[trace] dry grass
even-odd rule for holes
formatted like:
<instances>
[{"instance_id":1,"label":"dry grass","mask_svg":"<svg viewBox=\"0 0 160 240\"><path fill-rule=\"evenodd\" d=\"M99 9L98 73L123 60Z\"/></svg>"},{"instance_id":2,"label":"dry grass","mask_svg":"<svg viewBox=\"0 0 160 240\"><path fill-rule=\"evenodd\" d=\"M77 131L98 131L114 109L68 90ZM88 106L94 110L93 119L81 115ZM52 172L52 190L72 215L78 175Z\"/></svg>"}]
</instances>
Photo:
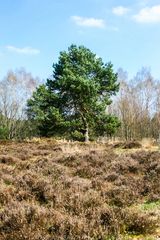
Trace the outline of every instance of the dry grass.
<instances>
[{"instance_id":1,"label":"dry grass","mask_svg":"<svg viewBox=\"0 0 160 240\"><path fill-rule=\"evenodd\" d=\"M21 143L0 143L0 240L22 240L26 239L33 240L71 240L75 239L84 240L134 239L140 235L142 240L151 237L155 239L158 234L159 228L160 213L159 209L160 189L159 181L160 173L160 152L140 149L129 152L125 149L120 153L112 146L105 144L90 143L92 144L60 142L50 139L33 139L35 140Z\"/></svg>"}]
</instances>

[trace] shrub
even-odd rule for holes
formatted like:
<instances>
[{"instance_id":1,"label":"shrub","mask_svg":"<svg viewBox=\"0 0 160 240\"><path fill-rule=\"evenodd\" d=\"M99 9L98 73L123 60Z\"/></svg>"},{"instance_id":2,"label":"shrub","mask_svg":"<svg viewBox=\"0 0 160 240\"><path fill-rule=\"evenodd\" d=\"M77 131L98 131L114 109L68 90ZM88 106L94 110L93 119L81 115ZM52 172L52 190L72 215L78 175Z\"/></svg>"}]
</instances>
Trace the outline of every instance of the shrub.
<instances>
[{"instance_id":1,"label":"shrub","mask_svg":"<svg viewBox=\"0 0 160 240\"><path fill-rule=\"evenodd\" d=\"M131 234L137 234L135 235L144 234L150 234L155 233L155 231L158 226L157 218L155 218L149 214L147 213L143 213L137 210L128 210L126 213L125 221L126 231L127 232Z\"/></svg>"},{"instance_id":2,"label":"shrub","mask_svg":"<svg viewBox=\"0 0 160 240\"><path fill-rule=\"evenodd\" d=\"M9 129L6 127L0 127L0 139L4 140L8 139L9 135Z\"/></svg>"}]
</instances>

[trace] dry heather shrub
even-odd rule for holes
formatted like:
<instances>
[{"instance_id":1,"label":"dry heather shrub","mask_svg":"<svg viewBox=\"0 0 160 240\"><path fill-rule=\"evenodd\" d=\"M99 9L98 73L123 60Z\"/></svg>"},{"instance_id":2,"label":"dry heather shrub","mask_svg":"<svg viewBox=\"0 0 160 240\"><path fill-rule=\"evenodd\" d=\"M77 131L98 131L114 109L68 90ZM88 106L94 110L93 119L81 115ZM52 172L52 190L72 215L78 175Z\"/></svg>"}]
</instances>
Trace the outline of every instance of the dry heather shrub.
<instances>
[{"instance_id":1,"label":"dry heather shrub","mask_svg":"<svg viewBox=\"0 0 160 240\"><path fill-rule=\"evenodd\" d=\"M96 177L96 175L101 175L102 173L103 172L99 171L96 169L90 166L89 167L87 163L85 166L85 163L83 167L81 166L77 167L76 172L75 170L75 175L77 175L82 178L88 178L88 179Z\"/></svg>"},{"instance_id":2,"label":"dry heather shrub","mask_svg":"<svg viewBox=\"0 0 160 240\"><path fill-rule=\"evenodd\" d=\"M71 167L75 169L74 175L77 175L82 178L88 178L88 179L103 175L107 170L107 168L108 162L107 164L108 158L108 154L103 154L96 152L96 155L95 153L90 155L89 154L79 155L70 156L68 160L67 158L66 161L65 165ZM109 163L110 162L112 155L109 159ZM69 163L68 161L69 159Z\"/></svg>"},{"instance_id":3,"label":"dry heather shrub","mask_svg":"<svg viewBox=\"0 0 160 240\"><path fill-rule=\"evenodd\" d=\"M96 239L106 239L107 236L118 236L118 222L113 211L107 206L101 205L101 207L96 207L92 209L88 208L85 213L84 217L79 217L75 216L75 217L71 216L69 225L69 227L67 221L67 227L65 223L64 225L65 229L65 233L63 235L64 239L91 239L89 240ZM72 229L70 225L72 221ZM66 229L67 231L67 237L66 234Z\"/></svg>"},{"instance_id":4,"label":"dry heather shrub","mask_svg":"<svg viewBox=\"0 0 160 240\"><path fill-rule=\"evenodd\" d=\"M134 153L131 153L130 155L133 159L137 160L140 164L148 164L149 162L158 161L159 161L160 157L160 152L158 151L147 151L141 150L143 151L138 151Z\"/></svg>"},{"instance_id":5,"label":"dry heather shrub","mask_svg":"<svg viewBox=\"0 0 160 240\"><path fill-rule=\"evenodd\" d=\"M97 191L91 190L84 192L85 193L79 192L73 192L72 188L71 190L67 192L65 197L64 200L64 205L65 209L75 215L79 215L84 214L89 210L92 210L102 205L103 205L104 201L103 199Z\"/></svg>"},{"instance_id":6,"label":"dry heather shrub","mask_svg":"<svg viewBox=\"0 0 160 240\"><path fill-rule=\"evenodd\" d=\"M113 144L112 147L115 148L122 148L124 146L124 142L117 142Z\"/></svg>"},{"instance_id":7,"label":"dry heather shrub","mask_svg":"<svg viewBox=\"0 0 160 240\"><path fill-rule=\"evenodd\" d=\"M70 169L62 164L57 163L54 159L53 160L51 155L51 158L38 157L37 159L31 167L30 165L30 172L34 173L35 171L37 175L42 177L43 178L47 179L52 182L51 184L53 184L53 182L55 182L64 178L69 175L70 176L72 172L71 169Z\"/></svg>"},{"instance_id":8,"label":"dry heather shrub","mask_svg":"<svg viewBox=\"0 0 160 240\"><path fill-rule=\"evenodd\" d=\"M91 150L88 149L88 150L81 151L70 154L65 157L66 156L60 156L62 157L58 159L58 163L64 164L65 165L69 167L76 167L74 168L80 167L85 165L93 167L99 169L99 170L106 167L107 161L108 163L111 162L116 156L116 155L111 149L107 149L102 151L94 150L95 151Z\"/></svg>"},{"instance_id":9,"label":"dry heather shrub","mask_svg":"<svg viewBox=\"0 0 160 240\"><path fill-rule=\"evenodd\" d=\"M101 152L95 151L96 152L91 151L90 152L86 154L81 156L82 159L93 167L101 167L105 164L104 163L103 155L101 155Z\"/></svg>"},{"instance_id":10,"label":"dry heather shrub","mask_svg":"<svg viewBox=\"0 0 160 240\"><path fill-rule=\"evenodd\" d=\"M0 187L0 206L3 206L11 201L15 194L15 189L11 186L7 186L7 187L3 184L1 184Z\"/></svg>"},{"instance_id":11,"label":"dry heather shrub","mask_svg":"<svg viewBox=\"0 0 160 240\"><path fill-rule=\"evenodd\" d=\"M1 179L2 179L4 184L7 185L12 185L14 182L14 177L11 175L7 173L3 173L1 177Z\"/></svg>"},{"instance_id":12,"label":"dry heather shrub","mask_svg":"<svg viewBox=\"0 0 160 240\"><path fill-rule=\"evenodd\" d=\"M23 201L32 201L33 199L33 197L29 191L23 190L18 190L15 192L16 196L15 194L15 199L20 202Z\"/></svg>"},{"instance_id":13,"label":"dry heather shrub","mask_svg":"<svg viewBox=\"0 0 160 240\"><path fill-rule=\"evenodd\" d=\"M44 170L47 170L54 171L54 167L52 170L52 164L47 157L43 157L39 156L41 157L38 156L36 160L35 160L33 165L32 166L31 170L32 172L36 172L38 174L43 174ZM49 167L50 165L50 169Z\"/></svg>"},{"instance_id":14,"label":"dry heather shrub","mask_svg":"<svg viewBox=\"0 0 160 240\"><path fill-rule=\"evenodd\" d=\"M137 141L128 141L130 142L126 142L123 147L123 149L129 149L136 148L140 148L143 146Z\"/></svg>"},{"instance_id":15,"label":"dry heather shrub","mask_svg":"<svg viewBox=\"0 0 160 240\"><path fill-rule=\"evenodd\" d=\"M155 233L156 229L158 226L158 219L154 217L148 213L143 213L137 210L132 210L127 209L125 213L124 222L124 223L126 227L126 232L133 234L150 234Z\"/></svg>"},{"instance_id":16,"label":"dry heather shrub","mask_svg":"<svg viewBox=\"0 0 160 240\"><path fill-rule=\"evenodd\" d=\"M62 147L58 144L50 143L52 144L40 144L38 147L39 150L47 150L51 151L52 150L54 152L62 152L63 151Z\"/></svg>"},{"instance_id":17,"label":"dry heather shrub","mask_svg":"<svg viewBox=\"0 0 160 240\"><path fill-rule=\"evenodd\" d=\"M137 197L137 194L135 189L130 188L123 185L119 186L115 186L113 187L105 193L106 200L109 204L114 205L120 207L130 206L130 205L134 203Z\"/></svg>"},{"instance_id":18,"label":"dry heather shrub","mask_svg":"<svg viewBox=\"0 0 160 240\"><path fill-rule=\"evenodd\" d=\"M4 176L9 176L13 179L14 179L13 175L14 177L14 173L15 165L11 165L3 164L1 165L0 163L0 174L2 178L2 179L6 177Z\"/></svg>"},{"instance_id":19,"label":"dry heather shrub","mask_svg":"<svg viewBox=\"0 0 160 240\"><path fill-rule=\"evenodd\" d=\"M109 182L113 182L119 178L119 174L115 172L113 172L109 173L106 177L105 175L105 180L107 180Z\"/></svg>"},{"instance_id":20,"label":"dry heather shrub","mask_svg":"<svg viewBox=\"0 0 160 240\"><path fill-rule=\"evenodd\" d=\"M47 203L48 201L49 196L48 194L50 191L50 187L48 182L42 179L38 179L33 185L32 184L31 191L35 196L38 202L42 204L43 203Z\"/></svg>"},{"instance_id":21,"label":"dry heather shrub","mask_svg":"<svg viewBox=\"0 0 160 240\"><path fill-rule=\"evenodd\" d=\"M30 159L32 156L32 150L31 146L23 145L19 145L22 147L18 147L15 151L15 149L12 150L14 155L15 156L19 158L20 160L24 161ZM16 146L15 147L16 149Z\"/></svg>"},{"instance_id":22,"label":"dry heather shrub","mask_svg":"<svg viewBox=\"0 0 160 240\"><path fill-rule=\"evenodd\" d=\"M130 141L126 142L119 142L114 144L113 147L114 148L130 149L135 148L140 148L143 146L137 141Z\"/></svg>"},{"instance_id":23,"label":"dry heather shrub","mask_svg":"<svg viewBox=\"0 0 160 240\"><path fill-rule=\"evenodd\" d=\"M88 234L88 225L85 218L69 216L61 216L57 214L58 215L54 216L54 220L50 227L48 229L49 234L50 232L51 238L49 239L56 239L60 240L64 239L68 240L72 240L76 239L79 240L91 239Z\"/></svg>"},{"instance_id":24,"label":"dry heather shrub","mask_svg":"<svg viewBox=\"0 0 160 240\"><path fill-rule=\"evenodd\" d=\"M105 239L109 235L117 235L118 228L117 227L117 221L115 218L114 212L107 207L96 210L96 212L94 208L92 218L88 220L83 216L75 216L64 213L61 213L57 211L51 211L43 207L39 207L35 205L21 204L16 204L11 201L12 205L7 205L0 213L0 239L7 240L20 240L24 239L39 240L39 239L44 240L58 239L60 240L64 239L69 240L80 239Z\"/></svg>"},{"instance_id":25,"label":"dry heather shrub","mask_svg":"<svg viewBox=\"0 0 160 240\"><path fill-rule=\"evenodd\" d=\"M91 188L101 193L101 195L105 195L107 189L108 191L111 187L112 189L113 183L105 180L105 177L107 176L103 176L103 175L101 176L96 176L96 177L92 179L91 183L91 185L92 183Z\"/></svg>"},{"instance_id":26,"label":"dry heather shrub","mask_svg":"<svg viewBox=\"0 0 160 240\"><path fill-rule=\"evenodd\" d=\"M46 156L50 154L52 152L48 150L36 150L33 152L33 156Z\"/></svg>"},{"instance_id":27,"label":"dry heather shrub","mask_svg":"<svg viewBox=\"0 0 160 240\"><path fill-rule=\"evenodd\" d=\"M12 165L19 162L19 159L8 155L0 155L0 164L7 164Z\"/></svg>"},{"instance_id":28,"label":"dry heather shrub","mask_svg":"<svg viewBox=\"0 0 160 240\"><path fill-rule=\"evenodd\" d=\"M22 188L24 190L30 190L33 184L35 183L36 179L38 179L39 176L37 174L33 173L32 172L28 170L29 171L25 171L25 172L20 174L16 176L15 177L15 185L17 189L21 189Z\"/></svg>"},{"instance_id":29,"label":"dry heather shrub","mask_svg":"<svg viewBox=\"0 0 160 240\"><path fill-rule=\"evenodd\" d=\"M22 148L22 154L28 154L27 161L19 161L13 164L0 164L1 168L0 175L1 182L0 189L0 240L20 240L24 239L37 240L102 240L111 239L118 240L119 232L124 233L125 226L130 233L137 225L140 232L146 232L140 224L143 223L146 228L150 227L155 220L156 212L154 216L149 215L145 215L149 223L144 223L145 221L144 213L133 211L132 204L140 204L143 200L158 199L160 195L159 182L159 164L160 154L157 152L151 152L139 151L135 153L125 154L119 156L113 152L115 151L104 145L97 145L94 147L90 144L67 143L67 145L58 143L46 142L22 144L16 144L3 147L3 156L8 156L8 152L10 157L20 156Z\"/></svg>"},{"instance_id":30,"label":"dry heather shrub","mask_svg":"<svg viewBox=\"0 0 160 240\"><path fill-rule=\"evenodd\" d=\"M152 202L156 202L160 200L160 194L157 194L156 192L156 194L152 192L150 193L149 193L147 201L148 203Z\"/></svg>"},{"instance_id":31,"label":"dry heather shrub","mask_svg":"<svg viewBox=\"0 0 160 240\"><path fill-rule=\"evenodd\" d=\"M139 166L138 162L131 158L132 157L126 156L121 156L119 157L111 163L111 170L119 174L134 173L134 174L138 172L139 170Z\"/></svg>"},{"instance_id":32,"label":"dry heather shrub","mask_svg":"<svg viewBox=\"0 0 160 240\"><path fill-rule=\"evenodd\" d=\"M73 177L67 175L63 175L65 176L61 177L61 183L64 187L65 189L69 188L73 190L72 191L76 192L80 191L84 192L90 189L91 187L91 180L85 178L81 178L77 176L73 176Z\"/></svg>"},{"instance_id":33,"label":"dry heather shrub","mask_svg":"<svg viewBox=\"0 0 160 240\"><path fill-rule=\"evenodd\" d=\"M74 154L76 155L63 156L56 161L60 164L62 164L68 167L76 167L82 164L80 163L82 162L81 159L78 154Z\"/></svg>"},{"instance_id":34,"label":"dry heather shrub","mask_svg":"<svg viewBox=\"0 0 160 240\"><path fill-rule=\"evenodd\" d=\"M42 177L38 176L37 174L33 174L33 173L29 171L24 174L24 175L17 177L16 181L15 185L16 184L19 189L22 188L22 190L26 191L27 196L29 191L31 196L32 195L40 204L47 203L49 198L50 198L51 186L49 182ZM20 192L23 193L23 192L24 191ZM23 194L22 195L23 197ZM25 197L25 194L24 195Z\"/></svg>"},{"instance_id":35,"label":"dry heather shrub","mask_svg":"<svg viewBox=\"0 0 160 240\"><path fill-rule=\"evenodd\" d=\"M49 238L49 236L45 230L44 231L46 225L49 218L49 214L47 210L36 206L32 206L27 204L22 205L12 202L8 205L0 212L0 239L7 240L25 240L23 239L40 240L48 239L47 234Z\"/></svg>"},{"instance_id":36,"label":"dry heather shrub","mask_svg":"<svg viewBox=\"0 0 160 240\"><path fill-rule=\"evenodd\" d=\"M114 211L115 210L109 207L108 208L102 209L101 210L100 220L101 224L103 227L103 228L108 230L108 235L112 235L112 237L118 237L119 233L120 221L120 219L117 219L117 217Z\"/></svg>"}]
</instances>

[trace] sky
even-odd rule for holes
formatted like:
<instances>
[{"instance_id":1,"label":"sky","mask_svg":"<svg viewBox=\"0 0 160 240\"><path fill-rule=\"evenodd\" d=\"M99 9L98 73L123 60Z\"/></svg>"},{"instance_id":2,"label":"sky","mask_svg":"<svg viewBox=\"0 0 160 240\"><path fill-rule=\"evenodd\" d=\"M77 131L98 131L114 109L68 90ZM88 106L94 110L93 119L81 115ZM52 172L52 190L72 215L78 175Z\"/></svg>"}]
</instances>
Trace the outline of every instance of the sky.
<instances>
[{"instance_id":1,"label":"sky","mask_svg":"<svg viewBox=\"0 0 160 240\"><path fill-rule=\"evenodd\" d=\"M160 79L160 0L76 0L0 0L0 80L7 74L8 70L15 70L24 67L27 72L31 72L33 76L37 76L44 80L48 78L52 73L52 67L53 63L57 62L60 51L66 50L71 44L82 45L88 48L100 57L106 63L110 61L112 62L115 70L122 68L129 73L130 77L134 76L142 67L150 68L152 74L156 79Z\"/></svg>"}]
</instances>

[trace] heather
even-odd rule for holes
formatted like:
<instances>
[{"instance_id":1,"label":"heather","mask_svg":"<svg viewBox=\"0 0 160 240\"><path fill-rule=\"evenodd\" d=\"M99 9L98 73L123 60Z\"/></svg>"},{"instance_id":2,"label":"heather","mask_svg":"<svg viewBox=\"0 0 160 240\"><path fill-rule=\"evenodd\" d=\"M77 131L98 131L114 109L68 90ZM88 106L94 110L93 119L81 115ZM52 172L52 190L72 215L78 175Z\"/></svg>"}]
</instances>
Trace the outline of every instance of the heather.
<instances>
[{"instance_id":1,"label":"heather","mask_svg":"<svg viewBox=\"0 0 160 240\"><path fill-rule=\"evenodd\" d=\"M0 239L5 240L23 240L25 239L36 240L88 239L98 240L117 239L156 239L160 233L160 187L159 183L160 171L160 153L158 148L154 148L146 149L142 147L127 148L130 144L121 145L96 143L63 142L50 139L42 140L39 139L26 142L1 142L0 149Z\"/></svg>"}]
</instances>

